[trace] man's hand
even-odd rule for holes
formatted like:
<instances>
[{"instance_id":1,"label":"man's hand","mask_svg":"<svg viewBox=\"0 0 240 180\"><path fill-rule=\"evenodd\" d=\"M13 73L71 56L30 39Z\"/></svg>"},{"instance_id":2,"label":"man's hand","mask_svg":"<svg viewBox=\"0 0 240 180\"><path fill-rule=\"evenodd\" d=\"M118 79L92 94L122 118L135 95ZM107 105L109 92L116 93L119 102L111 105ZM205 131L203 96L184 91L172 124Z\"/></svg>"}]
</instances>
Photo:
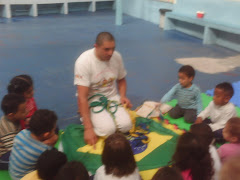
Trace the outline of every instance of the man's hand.
<instances>
[{"instance_id":1,"label":"man's hand","mask_svg":"<svg viewBox=\"0 0 240 180\"><path fill-rule=\"evenodd\" d=\"M87 144L91 145L95 145L98 139L93 129L94 128L87 128L89 129L85 129L84 132L84 139Z\"/></svg>"},{"instance_id":2,"label":"man's hand","mask_svg":"<svg viewBox=\"0 0 240 180\"><path fill-rule=\"evenodd\" d=\"M56 143L58 139L58 135L56 134L54 134L54 135L47 139L43 141L43 143L50 146L54 146Z\"/></svg>"},{"instance_id":3,"label":"man's hand","mask_svg":"<svg viewBox=\"0 0 240 180\"><path fill-rule=\"evenodd\" d=\"M123 104L125 104L127 108L131 108L132 106L132 105L130 101L127 97L121 97L120 100L121 104L125 105Z\"/></svg>"},{"instance_id":4,"label":"man's hand","mask_svg":"<svg viewBox=\"0 0 240 180\"><path fill-rule=\"evenodd\" d=\"M199 124L203 122L202 118L200 117L198 117L195 122L195 124Z\"/></svg>"}]
</instances>

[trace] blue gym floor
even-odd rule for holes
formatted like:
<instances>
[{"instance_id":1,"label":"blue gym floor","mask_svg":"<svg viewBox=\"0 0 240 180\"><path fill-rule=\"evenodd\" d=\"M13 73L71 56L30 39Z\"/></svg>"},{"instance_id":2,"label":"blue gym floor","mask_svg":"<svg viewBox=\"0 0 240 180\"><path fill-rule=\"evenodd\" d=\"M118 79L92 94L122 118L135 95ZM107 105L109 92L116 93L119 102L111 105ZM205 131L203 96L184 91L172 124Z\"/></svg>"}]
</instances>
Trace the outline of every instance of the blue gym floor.
<instances>
[{"instance_id":1,"label":"blue gym floor","mask_svg":"<svg viewBox=\"0 0 240 180\"><path fill-rule=\"evenodd\" d=\"M77 112L77 103L75 95L75 88L73 84L73 71L75 61L80 54L93 46L96 35L102 31L109 31L115 36L117 44L116 49L122 54L126 68L128 72L127 78L128 86L128 96L132 101L134 108L142 104L143 101L148 100L158 101L173 85L177 83L177 71L181 65L173 61L177 58L196 57L206 57L221 58L238 55L236 52L217 46L208 46L202 45L202 41L176 31L170 31L164 32L156 25L149 22L126 15L124 15L122 26L115 26L115 16L114 11L109 10L105 11L98 11L94 13L84 11L84 12L65 15L45 15L33 18L31 17L15 17L11 19L0 18L0 97L2 98L6 93L6 88L9 81L13 76L21 74L30 74L34 80L35 96L38 108L46 108L55 111L59 118L58 124L60 128L64 128L71 123L79 123L79 118ZM235 71L227 73L213 74L208 74L197 72L194 82L201 87L202 92L213 88L217 83L225 81L233 82L239 81L240 69L236 69Z\"/></svg>"}]
</instances>

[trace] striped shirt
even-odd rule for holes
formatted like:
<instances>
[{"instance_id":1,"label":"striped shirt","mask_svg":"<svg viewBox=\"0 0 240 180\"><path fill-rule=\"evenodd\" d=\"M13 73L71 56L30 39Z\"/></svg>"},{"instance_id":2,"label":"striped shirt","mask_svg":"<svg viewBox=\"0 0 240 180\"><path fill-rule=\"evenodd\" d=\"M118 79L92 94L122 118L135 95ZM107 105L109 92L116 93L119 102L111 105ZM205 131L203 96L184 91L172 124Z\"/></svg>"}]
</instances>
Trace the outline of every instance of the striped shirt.
<instances>
[{"instance_id":1,"label":"striped shirt","mask_svg":"<svg viewBox=\"0 0 240 180\"><path fill-rule=\"evenodd\" d=\"M20 123L13 122L8 119L7 118L6 116L2 116L0 123L0 156L1 156L6 153L6 152L11 151L13 144L13 140L16 135L20 132L21 128Z\"/></svg>"},{"instance_id":2,"label":"striped shirt","mask_svg":"<svg viewBox=\"0 0 240 180\"><path fill-rule=\"evenodd\" d=\"M14 140L14 143L10 157L9 170L12 179L14 180L18 180L20 179L27 174L36 169L36 164L39 157L44 151L52 148L52 147L45 144L32 138L31 133L30 131L25 129L18 133Z\"/></svg>"},{"instance_id":3,"label":"striped shirt","mask_svg":"<svg viewBox=\"0 0 240 180\"><path fill-rule=\"evenodd\" d=\"M196 85L192 84L192 86L188 88L185 88L180 85L180 83L178 83L166 94L164 96L161 100L162 103L168 102L174 98L176 98L180 107L186 109L196 109L198 114L202 111L202 107L201 92L199 88Z\"/></svg>"}]
</instances>

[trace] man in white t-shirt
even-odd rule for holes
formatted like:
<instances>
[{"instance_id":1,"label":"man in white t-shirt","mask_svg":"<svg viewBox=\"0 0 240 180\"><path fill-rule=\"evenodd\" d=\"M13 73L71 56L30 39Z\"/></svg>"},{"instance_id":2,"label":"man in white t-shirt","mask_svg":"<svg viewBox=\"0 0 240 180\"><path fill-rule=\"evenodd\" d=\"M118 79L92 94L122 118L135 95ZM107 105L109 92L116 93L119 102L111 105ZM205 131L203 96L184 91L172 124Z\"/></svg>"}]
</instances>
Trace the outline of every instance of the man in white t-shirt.
<instances>
[{"instance_id":1,"label":"man in white t-shirt","mask_svg":"<svg viewBox=\"0 0 240 180\"><path fill-rule=\"evenodd\" d=\"M97 142L97 136L107 136L114 133L117 129L118 130L124 133L129 131L132 126L131 120L129 115L122 106L118 106L117 112L114 114L115 120L113 118L110 113L105 110L99 113L93 113L89 107L89 103L93 101L99 101L99 96L97 96L88 101L88 98L94 96L92 95L101 94L105 96L110 100L118 101L122 104L126 104L127 107L131 107L132 105L130 101L126 96L126 90L127 86L125 78L126 74L127 74L123 63L121 55L115 51L115 42L114 38L110 33L106 32L102 32L98 34L93 49L88 50L82 53L78 58L75 63L75 72L74 83L77 87L78 101L79 111L83 119L84 131L84 138L86 143L93 145ZM103 107L98 107L95 110L101 109ZM118 87L119 96L117 92L117 87Z\"/></svg>"}]
</instances>

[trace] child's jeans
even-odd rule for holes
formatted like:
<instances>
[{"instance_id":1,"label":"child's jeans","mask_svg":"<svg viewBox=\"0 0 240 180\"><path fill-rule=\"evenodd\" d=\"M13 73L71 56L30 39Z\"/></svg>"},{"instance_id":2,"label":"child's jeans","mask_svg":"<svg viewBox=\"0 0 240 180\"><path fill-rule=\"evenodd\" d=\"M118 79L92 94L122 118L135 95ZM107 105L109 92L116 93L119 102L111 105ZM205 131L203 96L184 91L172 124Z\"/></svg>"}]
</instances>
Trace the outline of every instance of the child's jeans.
<instances>
[{"instance_id":1,"label":"child's jeans","mask_svg":"<svg viewBox=\"0 0 240 180\"><path fill-rule=\"evenodd\" d=\"M214 135L214 137L216 140L216 142L220 142L224 141L223 134L222 133L223 129L219 129L215 131L213 131ZM203 120L203 123L210 124L212 123L211 119L207 118Z\"/></svg>"},{"instance_id":2,"label":"child's jeans","mask_svg":"<svg viewBox=\"0 0 240 180\"><path fill-rule=\"evenodd\" d=\"M196 109L186 109L182 108L177 104L174 108L169 111L169 115L173 118L176 119L182 117L184 117L184 120L189 123L191 123L195 122L197 116L197 112Z\"/></svg>"},{"instance_id":3,"label":"child's jeans","mask_svg":"<svg viewBox=\"0 0 240 180\"><path fill-rule=\"evenodd\" d=\"M8 152L4 154L0 157L0 170L8 170L9 160L10 155L11 151Z\"/></svg>"}]
</instances>

